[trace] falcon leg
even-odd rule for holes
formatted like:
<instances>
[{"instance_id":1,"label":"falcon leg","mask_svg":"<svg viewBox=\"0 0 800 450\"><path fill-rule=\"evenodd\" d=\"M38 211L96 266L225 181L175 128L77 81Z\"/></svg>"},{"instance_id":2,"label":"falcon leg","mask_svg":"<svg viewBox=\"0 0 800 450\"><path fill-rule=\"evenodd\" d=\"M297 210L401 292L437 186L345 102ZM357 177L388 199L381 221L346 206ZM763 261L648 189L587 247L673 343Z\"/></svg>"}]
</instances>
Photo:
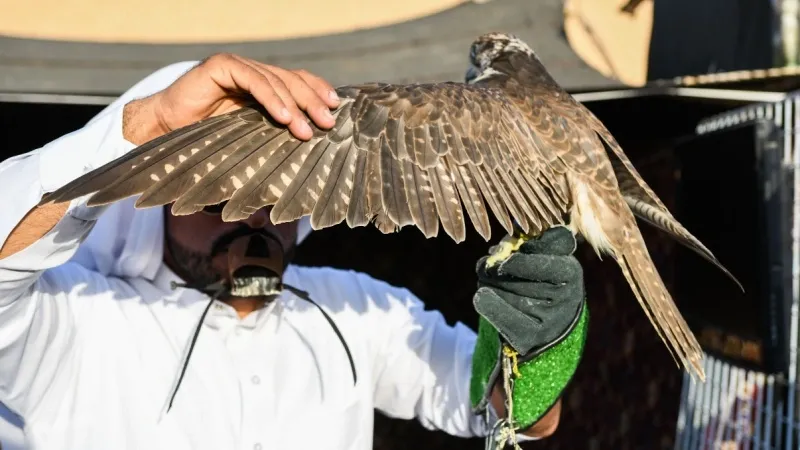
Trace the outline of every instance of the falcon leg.
<instances>
[{"instance_id":1,"label":"falcon leg","mask_svg":"<svg viewBox=\"0 0 800 450\"><path fill-rule=\"evenodd\" d=\"M508 258L526 242L536 237L532 235L528 235L521 232L515 232L514 235L507 236L500 241L493 252L486 261L486 267L489 268Z\"/></svg>"}]
</instances>

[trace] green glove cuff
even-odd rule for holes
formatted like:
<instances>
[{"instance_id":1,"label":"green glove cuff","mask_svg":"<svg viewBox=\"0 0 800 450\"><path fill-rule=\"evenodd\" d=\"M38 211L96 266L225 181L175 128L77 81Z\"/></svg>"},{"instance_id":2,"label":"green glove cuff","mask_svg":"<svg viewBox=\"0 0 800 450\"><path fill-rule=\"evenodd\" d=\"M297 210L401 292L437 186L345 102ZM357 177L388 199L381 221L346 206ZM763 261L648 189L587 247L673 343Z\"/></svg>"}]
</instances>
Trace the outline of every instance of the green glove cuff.
<instances>
[{"instance_id":1,"label":"green glove cuff","mask_svg":"<svg viewBox=\"0 0 800 450\"><path fill-rule=\"evenodd\" d=\"M513 408L513 420L520 429L526 429L538 421L556 402L574 375L580 361L586 337L589 317L588 307L585 301L576 324L561 341L526 362L518 363L519 376L513 376L514 383L512 392ZM488 321L480 317L477 342L474 350L470 391L471 404L476 413L482 413L489 402L493 388L502 379L501 360L502 351L500 334ZM524 356L520 354L520 360L525 360Z\"/></svg>"}]
</instances>

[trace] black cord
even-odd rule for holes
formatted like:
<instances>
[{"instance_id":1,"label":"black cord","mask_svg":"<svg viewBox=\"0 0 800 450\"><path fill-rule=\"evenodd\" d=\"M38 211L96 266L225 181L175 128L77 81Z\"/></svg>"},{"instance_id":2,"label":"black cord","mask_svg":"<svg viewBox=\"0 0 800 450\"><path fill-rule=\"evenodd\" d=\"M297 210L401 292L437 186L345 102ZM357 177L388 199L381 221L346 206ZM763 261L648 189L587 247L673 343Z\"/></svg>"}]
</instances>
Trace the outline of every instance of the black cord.
<instances>
[{"instance_id":1,"label":"black cord","mask_svg":"<svg viewBox=\"0 0 800 450\"><path fill-rule=\"evenodd\" d=\"M224 290L217 290L217 292L211 297L202 314L194 332L186 358L182 367L181 372L176 385L171 395L167 410L167 413L171 409L174 399L181 384L187 369L189 360L193 351L195 345L206 316L211 306L217 299Z\"/></svg>"},{"instance_id":2,"label":"black cord","mask_svg":"<svg viewBox=\"0 0 800 450\"><path fill-rule=\"evenodd\" d=\"M357 382L357 373L353 357L344 337L338 327L333 320L323 308L317 303L311 299L308 293L292 286L283 284L283 287L296 295L300 298L314 305L322 314L333 330L345 350L351 370L354 386ZM224 288L217 288L205 308L195 329L186 358L182 367L181 372L175 387L171 395L167 410L168 413L172 406L187 369L188 364L206 316L211 306L225 290ZM200 288L188 285L173 283L172 287L182 287L193 288L202 292L207 292L208 288Z\"/></svg>"},{"instance_id":3,"label":"black cord","mask_svg":"<svg viewBox=\"0 0 800 450\"><path fill-rule=\"evenodd\" d=\"M353 357L347 344L342 334L333 320L320 305L311 299L308 293L297 288L284 284L282 286L300 298L316 306L328 322L340 341L347 355L350 364L354 385L357 383L357 375Z\"/></svg>"},{"instance_id":4,"label":"black cord","mask_svg":"<svg viewBox=\"0 0 800 450\"><path fill-rule=\"evenodd\" d=\"M224 293L229 289L225 284L223 280L208 286L199 286L192 284L186 284L172 283L172 288L181 287L194 289L207 294L212 291L211 299L201 315L200 320L194 332L186 358L182 367L180 375L170 398L167 410L169 413L179 388L186 372L190 358L206 316L212 304ZM347 355L353 377L354 386L357 382L357 375L354 360L350 350L341 332L331 317L325 311L321 306L311 299L308 293L297 288L281 283L282 287L288 290L296 295L300 298L314 305L321 313L334 331L343 347ZM174 255L172 251L171 243L167 236L167 219L168 213L165 209L164 230L164 238L167 243L168 251Z\"/></svg>"}]
</instances>

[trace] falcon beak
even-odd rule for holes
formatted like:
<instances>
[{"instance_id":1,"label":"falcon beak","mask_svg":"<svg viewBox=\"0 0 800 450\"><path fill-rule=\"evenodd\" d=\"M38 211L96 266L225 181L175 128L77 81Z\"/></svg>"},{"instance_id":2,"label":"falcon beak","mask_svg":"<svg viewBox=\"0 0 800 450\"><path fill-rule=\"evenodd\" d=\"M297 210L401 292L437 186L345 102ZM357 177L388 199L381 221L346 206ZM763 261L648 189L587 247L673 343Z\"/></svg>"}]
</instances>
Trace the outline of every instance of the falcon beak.
<instances>
[{"instance_id":1,"label":"falcon beak","mask_svg":"<svg viewBox=\"0 0 800 450\"><path fill-rule=\"evenodd\" d=\"M466 83L470 83L476 78L480 75L478 68L473 65L470 65L467 70L465 76L465 81Z\"/></svg>"}]
</instances>

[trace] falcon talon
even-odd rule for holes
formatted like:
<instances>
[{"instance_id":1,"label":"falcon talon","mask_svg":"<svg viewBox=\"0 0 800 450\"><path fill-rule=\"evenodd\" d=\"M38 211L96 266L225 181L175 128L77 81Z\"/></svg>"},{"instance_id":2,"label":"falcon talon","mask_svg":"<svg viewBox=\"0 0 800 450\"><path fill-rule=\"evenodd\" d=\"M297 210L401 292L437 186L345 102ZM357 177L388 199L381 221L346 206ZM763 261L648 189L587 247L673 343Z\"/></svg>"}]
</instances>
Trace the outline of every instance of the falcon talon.
<instances>
[{"instance_id":1,"label":"falcon talon","mask_svg":"<svg viewBox=\"0 0 800 450\"><path fill-rule=\"evenodd\" d=\"M486 259L486 267L489 268L507 259L515 252L526 242L532 238L529 236L522 234L518 236L508 236L499 242L497 250Z\"/></svg>"}]
</instances>

